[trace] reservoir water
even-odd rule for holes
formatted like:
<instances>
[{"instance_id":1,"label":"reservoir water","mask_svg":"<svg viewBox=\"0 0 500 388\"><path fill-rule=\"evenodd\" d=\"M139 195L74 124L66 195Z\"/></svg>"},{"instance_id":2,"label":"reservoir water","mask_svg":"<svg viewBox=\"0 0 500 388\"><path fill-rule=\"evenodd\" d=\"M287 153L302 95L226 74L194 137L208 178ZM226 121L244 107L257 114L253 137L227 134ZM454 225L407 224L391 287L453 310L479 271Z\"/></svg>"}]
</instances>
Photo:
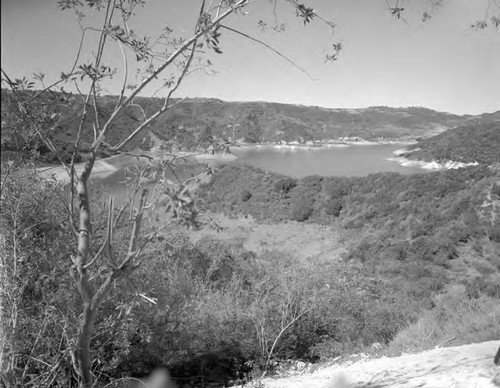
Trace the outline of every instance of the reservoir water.
<instances>
[{"instance_id":1,"label":"reservoir water","mask_svg":"<svg viewBox=\"0 0 500 388\"><path fill-rule=\"evenodd\" d=\"M330 148L320 147L304 147L298 146L294 148L270 146L254 146L243 148L232 147L231 152L237 156L236 160L230 162L216 159L211 161L212 166L222 163L241 163L289 176L298 178L310 175L333 176L365 176L373 173L384 172L395 172L406 174L429 172L429 170L415 165L403 166L396 161L390 159L394 157L394 151L404 148L405 144L366 144L364 145L336 145ZM139 159L129 156L116 156L104 161L113 167L114 171L104 171L102 176L97 181L107 187L107 190L118 198L125 197L126 193L125 176L125 170L129 167L137 166ZM175 169L182 180L201 172L202 168L189 163ZM167 170L167 179L175 182L176 178ZM163 157L159 154L155 157L159 160Z\"/></svg>"},{"instance_id":2,"label":"reservoir water","mask_svg":"<svg viewBox=\"0 0 500 388\"><path fill-rule=\"evenodd\" d=\"M233 151L238 157L236 163L242 163L269 171L275 172L298 178L310 175L333 176L364 176L379 172L397 172L403 174L421 173L430 171L417 166L404 166L393 160L387 160L394 157L394 151L404 148L405 144L372 144L368 145L340 145L328 148L320 148L314 149L301 147L291 148L287 147L279 148L271 146L252 147L248 149L237 149Z\"/></svg>"}]
</instances>

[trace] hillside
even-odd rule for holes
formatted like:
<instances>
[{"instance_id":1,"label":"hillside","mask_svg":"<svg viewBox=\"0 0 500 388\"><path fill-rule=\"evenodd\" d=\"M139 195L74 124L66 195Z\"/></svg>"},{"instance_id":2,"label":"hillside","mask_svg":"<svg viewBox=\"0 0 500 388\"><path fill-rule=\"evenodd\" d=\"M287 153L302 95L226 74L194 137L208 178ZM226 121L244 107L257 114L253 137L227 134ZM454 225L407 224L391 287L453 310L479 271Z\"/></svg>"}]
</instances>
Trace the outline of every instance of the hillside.
<instances>
[{"instance_id":1,"label":"hillside","mask_svg":"<svg viewBox=\"0 0 500 388\"><path fill-rule=\"evenodd\" d=\"M228 218L219 218L221 229L211 234L221 239L234 238L255 254L288 250L287 255L296 255L325 274L333 263L354 266L388 287L370 302L371 292L361 298L368 304L358 309L354 297L350 295L349 303L336 305L332 317L323 311L314 317L314 322L322 322L325 316L337 323L335 328L310 347L310 352L324 361L333 355L341 357L347 348L352 352L360 343L369 348L379 341L391 355L431 349L444 343L448 346L498 339L500 310L500 227L498 210L500 206L500 182L498 174L490 168L476 167L405 176L394 173L381 173L359 178L311 176L296 180L250 167L234 164L218 169L209 183L199 188L199 204L212 215L223 211ZM418 385L432 387L453 385L455 377L446 375L453 367L428 366L434 376L439 375L443 385L414 374L410 367L396 373L400 365L388 358L383 361L374 361L369 373L360 367L346 372L350 382L387 386L396 375ZM316 374L281 380L265 380L268 387L326 387L337 369L329 371L320 378ZM495 350L493 345L488 361L491 365ZM260 226L247 222L247 217L256 220ZM382 295L389 297L390 301L378 302ZM358 276L350 271L349 280Z\"/></svg>"},{"instance_id":2,"label":"hillside","mask_svg":"<svg viewBox=\"0 0 500 388\"><path fill-rule=\"evenodd\" d=\"M412 152L400 155L407 158L420 160L444 162L448 160L466 163L492 164L500 161L500 113L488 115L488 121L459 127L420 141L409 150Z\"/></svg>"},{"instance_id":3,"label":"hillside","mask_svg":"<svg viewBox=\"0 0 500 388\"><path fill-rule=\"evenodd\" d=\"M283 222L288 220L337 226L341 232L347 252L344 259L362 263L368 270L420 299L442 289L447 283L455 281L498 297L500 293L494 277L498 274L500 251L500 225L496 218L483 217L483 205L490 196L498 203L498 175L486 168L473 168L404 176L393 173L380 173L361 178L320 177L314 176L294 180L246 166L228 165L215 174L209 184L201 188L199 193L201 202L208 211L225 213L229 215L247 214L262 222ZM476 260L492 269L485 273L481 268L474 269ZM461 266L468 262L470 267L466 272Z\"/></svg>"},{"instance_id":4,"label":"hillside","mask_svg":"<svg viewBox=\"0 0 500 388\"><path fill-rule=\"evenodd\" d=\"M151 125L152 132L158 137L173 146L185 149L208 146L211 142L234 138L249 143L263 142L325 140L346 137L356 137L368 140L412 138L427 137L456 126L490 120L491 114L478 116L460 116L418 107L402 108L374 107L363 109L331 109L264 102L225 102L220 100L195 98L181 101ZM83 100L82 96L65 93L48 92L32 101L38 115L56 113L57 120L46 129L49 136L63 149L68 148L74 139L78 128ZM163 104L161 99L140 97L119 116L109 130L106 140L110 145L116 145L123 135L131 132L146 117ZM15 113L17 106L9 90L2 90L2 149L16 150L21 147L16 129ZM111 114L117 100L117 96L103 96L98 98L98 118L103 123ZM145 149L152 145L151 136L140 135L128 145L128 150L138 147ZM91 123L88 119L83 126L83 148L93 141ZM43 146L39 149L43 155Z\"/></svg>"},{"instance_id":5,"label":"hillside","mask_svg":"<svg viewBox=\"0 0 500 388\"><path fill-rule=\"evenodd\" d=\"M184 102L163 118L172 129L180 125L195 128L199 131L210 131L212 135L219 138L232 137L232 124L235 123L235 138L248 142L262 142L304 140L324 140L342 137L358 137L369 140L384 138L392 139L397 138L427 136L435 132L450 128L467 119L459 116L438 112L423 108L401 108L375 107L364 109L331 109L264 102L227 102L210 99L196 99ZM154 132L160 135L166 134L159 131Z\"/></svg>"}]
</instances>

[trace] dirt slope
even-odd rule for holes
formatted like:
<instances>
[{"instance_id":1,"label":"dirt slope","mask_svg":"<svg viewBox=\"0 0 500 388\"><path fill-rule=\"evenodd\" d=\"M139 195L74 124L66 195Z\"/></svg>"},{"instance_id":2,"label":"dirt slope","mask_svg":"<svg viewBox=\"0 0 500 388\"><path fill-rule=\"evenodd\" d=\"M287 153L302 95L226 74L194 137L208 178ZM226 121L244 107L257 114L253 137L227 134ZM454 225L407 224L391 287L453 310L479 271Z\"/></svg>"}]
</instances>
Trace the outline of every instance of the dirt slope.
<instances>
[{"instance_id":1,"label":"dirt slope","mask_svg":"<svg viewBox=\"0 0 500 388\"><path fill-rule=\"evenodd\" d=\"M405 355L395 358L365 359L349 365L333 365L324 367L313 372L296 376L276 379L268 378L262 381L266 388L358 388L367 387L376 388L380 387L431 388L484 388L500 386L500 367L493 365L493 358L500 344L500 340L446 348L438 348L417 354Z\"/></svg>"}]
</instances>

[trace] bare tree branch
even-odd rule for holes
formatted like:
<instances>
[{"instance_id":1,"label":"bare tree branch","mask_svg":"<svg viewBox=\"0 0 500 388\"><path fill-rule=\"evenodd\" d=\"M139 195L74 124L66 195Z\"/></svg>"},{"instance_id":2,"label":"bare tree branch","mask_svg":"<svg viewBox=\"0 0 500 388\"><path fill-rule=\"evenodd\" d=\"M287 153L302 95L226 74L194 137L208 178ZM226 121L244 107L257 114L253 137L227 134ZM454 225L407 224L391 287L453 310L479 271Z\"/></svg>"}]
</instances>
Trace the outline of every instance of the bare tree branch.
<instances>
[{"instance_id":1,"label":"bare tree branch","mask_svg":"<svg viewBox=\"0 0 500 388\"><path fill-rule=\"evenodd\" d=\"M121 149L137 135L141 130L147 126L152 122L158 117L170 108L168 104L172 94L177 90L186 74L191 62L194 55L196 44L196 39L193 43L191 53L188 59L183 68L182 72L177 79L175 84L170 90L167 96L164 100L164 103L161 109L156 112L147 119L140 125L124 140L116 146L111 148L112 151L118 151Z\"/></svg>"},{"instance_id":2,"label":"bare tree branch","mask_svg":"<svg viewBox=\"0 0 500 388\"><path fill-rule=\"evenodd\" d=\"M201 36L206 32L206 30L200 29L189 39L184 42L179 49L178 49L172 54L169 57L159 68L154 71L134 89L128 98L116 109L113 112L104 125L98 137L92 145L92 149L95 150L100 146L109 127L116 117L125 106L152 81L170 65L174 62L175 59L187 49ZM249 0L239 0L236 4L214 20L208 27L208 29L212 28L220 23L224 19L238 9L246 5Z\"/></svg>"},{"instance_id":3,"label":"bare tree branch","mask_svg":"<svg viewBox=\"0 0 500 388\"><path fill-rule=\"evenodd\" d=\"M314 78L306 71L306 70L299 66L293 61L289 58L271 46L258 39L255 38L247 34L237 30L224 25L221 25L221 27L232 32L244 37L261 45L265 47L284 59L288 62L293 66L308 76L311 80L316 81L318 80Z\"/></svg>"}]
</instances>

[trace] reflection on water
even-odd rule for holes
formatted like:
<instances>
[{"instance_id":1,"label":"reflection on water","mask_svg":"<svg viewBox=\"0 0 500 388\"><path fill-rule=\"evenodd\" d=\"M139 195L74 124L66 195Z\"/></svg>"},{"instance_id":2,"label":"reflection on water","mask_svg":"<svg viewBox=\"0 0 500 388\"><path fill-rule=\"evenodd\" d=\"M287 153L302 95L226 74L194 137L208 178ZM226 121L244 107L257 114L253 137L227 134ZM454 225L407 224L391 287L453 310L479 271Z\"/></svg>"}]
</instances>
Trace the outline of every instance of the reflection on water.
<instances>
[{"instance_id":1,"label":"reflection on water","mask_svg":"<svg viewBox=\"0 0 500 388\"><path fill-rule=\"evenodd\" d=\"M428 171L418 166L405 167L395 161L387 159L394 156L394 152L404 147L402 144L379 144L377 145L353 145L348 147L328 148L312 150L308 149L279 149L271 147L254 148L234 151L239 157L236 162L242 163L263 169L299 178L310 175L333 176L364 176L372 173L383 172L397 172L403 174L421 173Z\"/></svg>"}]
</instances>

